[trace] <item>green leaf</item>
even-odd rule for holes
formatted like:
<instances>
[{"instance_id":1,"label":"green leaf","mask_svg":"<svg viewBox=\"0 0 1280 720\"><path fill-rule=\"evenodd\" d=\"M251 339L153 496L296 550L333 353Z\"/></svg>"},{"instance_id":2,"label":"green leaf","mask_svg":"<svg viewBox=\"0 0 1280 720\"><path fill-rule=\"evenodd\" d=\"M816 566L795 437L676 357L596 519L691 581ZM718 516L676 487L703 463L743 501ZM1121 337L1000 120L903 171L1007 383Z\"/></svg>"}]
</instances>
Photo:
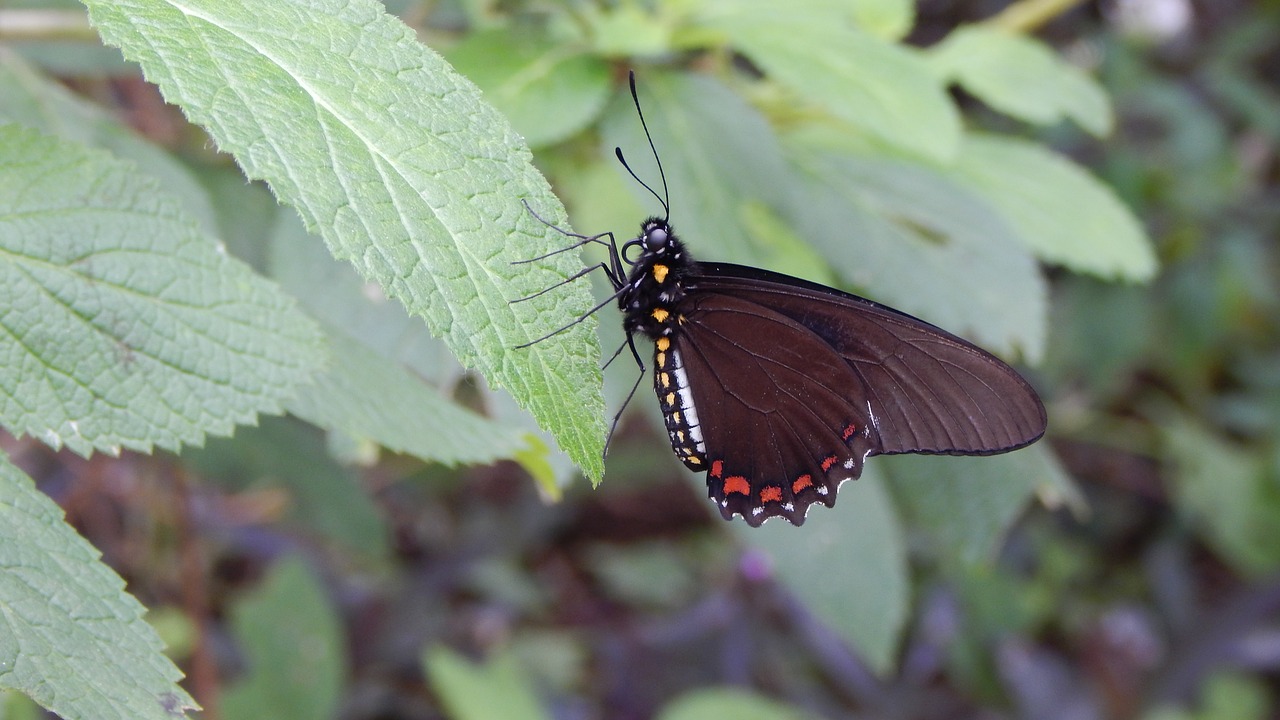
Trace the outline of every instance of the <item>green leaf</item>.
<instances>
[{"instance_id":1,"label":"green leaf","mask_svg":"<svg viewBox=\"0 0 1280 720\"><path fill-rule=\"evenodd\" d=\"M241 428L233 438L215 439L205 447L189 449L182 454L181 461L204 479L218 483L232 492L241 492L249 489L284 488L287 505L286 518L291 525L340 544L343 548L364 554L363 560L388 558L391 533L387 527L385 515L360 483L357 473L339 464L333 457L321 432L292 418L267 417L255 428Z\"/></svg>"},{"instance_id":2,"label":"green leaf","mask_svg":"<svg viewBox=\"0 0 1280 720\"><path fill-rule=\"evenodd\" d=\"M274 215L267 223L269 230L263 240L263 270L286 291L297 298L302 307L324 327L334 328L380 355L405 367L438 387L450 387L462 379L466 372L443 341L434 337L420 320L409 315L402 305L388 298L377 284L364 280L349 263L335 260L313 234L308 233L295 212L275 205Z\"/></svg>"},{"instance_id":3,"label":"green leaf","mask_svg":"<svg viewBox=\"0 0 1280 720\"><path fill-rule=\"evenodd\" d=\"M450 63L479 87L490 102L507 117L532 148L549 145L565 140L590 125L603 109L612 89L610 68L607 62L567 42L506 28L472 33L445 54Z\"/></svg>"},{"instance_id":4,"label":"green leaf","mask_svg":"<svg viewBox=\"0 0 1280 720\"><path fill-rule=\"evenodd\" d=\"M0 457L0 648L0 687L20 691L66 720L171 720L197 705L176 683L183 675L161 652L161 642L153 629L142 619L144 608L124 590L124 581L101 561L99 552L64 522L62 511L5 457Z\"/></svg>"},{"instance_id":5,"label":"green leaf","mask_svg":"<svg viewBox=\"0 0 1280 720\"><path fill-rule=\"evenodd\" d=\"M1053 471L1038 453L1027 450L989 457L968 457L904 455L881 460L892 481L889 485L899 505L910 518L910 526L922 529L933 540L937 550L947 557L968 564L989 562L1009 529L1039 486L1055 482Z\"/></svg>"},{"instance_id":6,"label":"green leaf","mask_svg":"<svg viewBox=\"0 0 1280 720\"><path fill-rule=\"evenodd\" d=\"M534 692L527 676L510 655L503 654L482 665L476 665L443 646L437 646L425 652L423 660L433 690L444 706L450 720L545 720L551 716L544 710Z\"/></svg>"},{"instance_id":7,"label":"green leaf","mask_svg":"<svg viewBox=\"0 0 1280 720\"><path fill-rule=\"evenodd\" d=\"M338 429L354 437L372 440L391 450L450 465L461 463L484 463L511 457L526 448L523 431L499 425L456 404L397 364L375 353L337 330L330 330L328 337L331 361L328 371L286 405L290 412L320 427Z\"/></svg>"},{"instance_id":8,"label":"green leaf","mask_svg":"<svg viewBox=\"0 0 1280 720\"><path fill-rule=\"evenodd\" d=\"M1189 517L1209 544L1227 561L1241 572L1258 578L1273 573L1280 563L1280 485L1273 475L1269 476L1266 462L1256 454L1235 446L1216 436L1194 419L1175 414L1163 421L1162 433L1166 452L1173 463L1179 509Z\"/></svg>"},{"instance_id":9,"label":"green leaf","mask_svg":"<svg viewBox=\"0 0 1280 720\"><path fill-rule=\"evenodd\" d=\"M1105 279L1150 280L1158 268L1152 245L1138 221L1111 190L1078 165L1038 145L1029 142L992 136L973 135L966 137L954 168L946 170L984 195L1013 225L1027 244L1045 261L1062 264L1073 270L1093 274Z\"/></svg>"},{"instance_id":10,"label":"green leaf","mask_svg":"<svg viewBox=\"0 0 1280 720\"><path fill-rule=\"evenodd\" d=\"M482 101L478 90L417 41L413 32L372 0L326 3L315 0L267 4L245 0L178 6L159 0L89 0L90 17L108 43L119 46L193 121L206 127L221 148L234 154L249 177L266 179L280 200L297 208L308 228L323 237L335 256L349 261L443 338L465 366L477 367L492 384L509 389L592 479L601 477L604 424L594 320L589 319L550 340L517 350L585 313L593 304L584 283L571 283L527 302L509 302L548 288L581 268L569 252L527 266L511 263L563 248L567 239L526 212L522 199L549 221L563 224L563 212L519 137L498 112Z\"/></svg>"},{"instance_id":11,"label":"green leaf","mask_svg":"<svg viewBox=\"0 0 1280 720\"><path fill-rule=\"evenodd\" d=\"M234 605L232 612L232 630L245 655L248 673L246 679L232 686L222 698L222 716L228 720L257 720L262 717L277 720L328 720L335 716L344 688L346 651L341 624L335 608L320 584L303 562L295 557L276 562L257 590Z\"/></svg>"},{"instance_id":12,"label":"green leaf","mask_svg":"<svg viewBox=\"0 0 1280 720\"><path fill-rule=\"evenodd\" d=\"M876 671L886 673L893 667L910 603L906 542L899 519L876 469L868 466L861 479L843 484L835 508L812 507L801 530L781 521L769 522L757 529L740 522L732 523L740 538L771 559L776 575L827 625L841 634Z\"/></svg>"},{"instance_id":13,"label":"green leaf","mask_svg":"<svg viewBox=\"0 0 1280 720\"><path fill-rule=\"evenodd\" d=\"M681 696L666 706L658 716L658 720L705 720L711 718L731 718L735 720L804 720L812 716L798 709L784 705L752 692L728 688L692 691Z\"/></svg>"},{"instance_id":14,"label":"green leaf","mask_svg":"<svg viewBox=\"0 0 1280 720\"><path fill-rule=\"evenodd\" d=\"M287 405L290 412L320 427L339 430L355 438L371 440L394 451L448 464L489 462L512 457L525 448L525 430L491 421L457 404L432 385L450 386L462 378L463 371L443 343L431 337L422 323L409 316L400 304L388 301L376 285L362 281L350 265L336 261L307 233L293 213L282 210L270 238L266 264L270 274L321 322L332 359L325 373Z\"/></svg>"},{"instance_id":15,"label":"green leaf","mask_svg":"<svg viewBox=\"0 0 1280 720\"><path fill-rule=\"evenodd\" d=\"M94 449L115 453L123 446L143 451L202 443L206 433L229 434L236 424L252 422L258 413L280 413L281 403L316 372L323 358L315 325L296 309L294 302L201 234L157 185L102 152L83 149L12 125L0 127L0 279L5 306L0 343L0 417L7 428L86 455Z\"/></svg>"},{"instance_id":16,"label":"green leaf","mask_svg":"<svg viewBox=\"0 0 1280 720\"><path fill-rule=\"evenodd\" d=\"M206 192L188 169L171 155L141 138L99 107L72 94L61 84L41 75L14 54L0 47L0 122L14 122L83 145L108 150L117 157L135 162L141 172L157 180L166 192L179 200L185 212L199 222L202 229L213 233L216 229L213 210Z\"/></svg>"},{"instance_id":17,"label":"green leaf","mask_svg":"<svg viewBox=\"0 0 1280 720\"><path fill-rule=\"evenodd\" d=\"M1201 712L1195 716L1196 720L1262 720L1271 716L1272 706L1269 688L1261 678L1242 672L1227 670L1218 670L1205 680L1202 693Z\"/></svg>"},{"instance_id":18,"label":"green leaf","mask_svg":"<svg viewBox=\"0 0 1280 720\"><path fill-rule=\"evenodd\" d=\"M673 44L673 29L669 18L658 15L636 3L627 2L616 4L589 4L578 6L575 10L588 28L587 33L592 39L593 51L600 56L618 59L623 58L655 56L670 52Z\"/></svg>"},{"instance_id":19,"label":"green leaf","mask_svg":"<svg viewBox=\"0 0 1280 720\"><path fill-rule=\"evenodd\" d=\"M879 37L891 40L899 40L908 34L913 26L915 18L915 7L914 0L853 0L847 5L854 18L857 26ZM831 0L842 5L845 0Z\"/></svg>"},{"instance_id":20,"label":"green leaf","mask_svg":"<svg viewBox=\"0 0 1280 720\"><path fill-rule=\"evenodd\" d=\"M753 236L746 224L752 203L762 203L777 210L786 206L781 201L787 191L775 181L787 173L779 143L764 118L727 87L704 75L650 72L637 81L640 100L671 191L673 223L698 257L760 265L774 250L753 242ZM637 175L661 192L661 182L629 93L621 91L604 115L601 131L608 152L619 146ZM646 190L633 183L632 191L653 201Z\"/></svg>"},{"instance_id":21,"label":"green leaf","mask_svg":"<svg viewBox=\"0 0 1280 720\"><path fill-rule=\"evenodd\" d=\"M852 152L818 133L793 134L787 141L800 203L788 213L799 233L820 249L843 278L874 299L926 319L1005 355L1018 350L1031 362L1039 361L1046 341L1047 289L1037 264L1008 223L982 197L932 168L905 160Z\"/></svg>"},{"instance_id":22,"label":"green leaf","mask_svg":"<svg viewBox=\"0 0 1280 720\"><path fill-rule=\"evenodd\" d=\"M929 51L926 57L941 77L950 82L956 82L994 108L1016 118L1043 125L1052 124L1069 117L1093 135L1101 137L1110 133L1114 120L1109 100L1104 89L1086 73L1062 59L1040 41L988 26L967 26L955 30L943 41Z\"/></svg>"},{"instance_id":23,"label":"green leaf","mask_svg":"<svg viewBox=\"0 0 1280 720\"><path fill-rule=\"evenodd\" d=\"M750 12L731 5L716 13L707 13L701 20L727 34L731 42L772 78L846 122L891 145L935 161L947 161L955 156L961 137L960 117L943 84L915 52L856 28L853 23L834 20L816 21L784 4L770 3L766 7L752 6Z\"/></svg>"}]
</instances>

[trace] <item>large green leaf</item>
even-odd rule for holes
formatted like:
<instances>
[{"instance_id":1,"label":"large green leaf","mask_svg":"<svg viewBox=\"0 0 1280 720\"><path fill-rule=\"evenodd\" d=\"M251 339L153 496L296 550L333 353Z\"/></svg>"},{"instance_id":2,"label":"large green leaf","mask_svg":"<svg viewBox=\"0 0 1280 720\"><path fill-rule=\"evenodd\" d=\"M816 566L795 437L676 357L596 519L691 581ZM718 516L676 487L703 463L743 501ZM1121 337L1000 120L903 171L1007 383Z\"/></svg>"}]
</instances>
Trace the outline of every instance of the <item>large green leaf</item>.
<instances>
[{"instance_id":1,"label":"large green leaf","mask_svg":"<svg viewBox=\"0 0 1280 720\"><path fill-rule=\"evenodd\" d=\"M1042 259L1105 278L1144 281L1152 278L1158 266L1152 245L1137 220L1112 191L1078 165L1038 145L1026 141L993 136L973 135L966 137L954 167L946 169L981 193L1012 223L1021 236Z\"/></svg>"},{"instance_id":2,"label":"large green leaf","mask_svg":"<svg viewBox=\"0 0 1280 720\"><path fill-rule=\"evenodd\" d=\"M21 691L65 720L171 720L196 707L194 701L176 684L183 674L161 653L161 642L153 629L142 618L145 609L124 590L124 581L101 561L99 553L63 521L62 511L6 458L0 458L0 687Z\"/></svg>"},{"instance_id":3,"label":"large green leaf","mask_svg":"<svg viewBox=\"0 0 1280 720\"><path fill-rule=\"evenodd\" d=\"M329 330L328 341L332 359L328 371L286 405L290 412L320 427L338 429L353 437L371 440L394 451L448 464L489 462L512 457L525 448L522 431L501 426L456 404L397 364L379 355L337 330Z\"/></svg>"},{"instance_id":4,"label":"large green leaf","mask_svg":"<svg viewBox=\"0 0 1280 720\"><path fill-rule=\"evenodd\" d=\"M206 231L215 231L213 211L206 193L186 166L158 147L144 140L101 108L71 93L61 84L43 76L24 62L17 54L0 47L0 121L15 122L70 141L111 151L117 157L134 161L142 172L158 180L163 188L181 202L184 213L194 217Z\"/></svg>"},{"instance_id":5,"label":"large green leaf","mask_svg":"<svg viewBox=\"0 0 1280 720\"><path fill-rule=\"evenodd\" d=\"M123 446L149 452L154 445L169 449L203 441L206 433L229 434L235 424L252 422L258 413L281 413L281 403L314 375L324 359L317 329L283 293L224 252L192 224L154 182L99 151L91 151L13 125L0 127L0 291L6 309L0 317L0 421L14 433L29 433L56 447L64 445L79 453L116 452Z\"/></svg>"},{"instance_id":6,"label":"large green leaf","mask_svg":"<svg viewBox=\"0 0 1280 720\"><path fill-rule=\"evenodd\" d=\"M502 111L532 147L548 145L564 140L588 126L603 109L611 90L610 68L607 62L565 41L505 28L472 33L446 53L447 59L483 91L486 99Z\"/></svg>"},{"instance_id":7,"label":"large green leaf","mask_svg":"<svg viewBox=\"0 0 1280 720\"><path fill-rule=\"evenodd\" d=\"M866 661L879 672L886 672L893 666L910 603L906 542L897 514L875 467L868 466L860 479L842 485L835 508L811 507L802 529L776 519L756 529L735 520L734 526L742 539L772 559L777 576L825 623L846 638Z\"/></svg>"},{"instance_id":8,"label":"large green leaf","mask_svg":"<svg viewBox=\"0 0 1280 720\"><path fill-rule=\"evenodd\" d=\"M277 562L255 593L240 601L233 609L232 627L246 658L248 670L246 678L232 686L222 699L222 716L228 720L327 720L335 716L344 687L345 649L341 623L335 608L322 587L303 562L294 557Z\"/></svg>"},{"instance_id":9,"label":"large green leaf","mask_svg":"<svg viewBox=\"0 0 1280 720\"><path fill-rule=\"evenodd\" d=\"M355 438L371 440L394 451L448 464L492 461L512 457L524 447L523 430L501 426L453 402L440 391L461 379L461 368L442 342L432 338L422 324L408 315L400 304L388 300L376 285L364 282L349 264L336 261L305 230L292 212L281 210L266 258L267 271L298 299L326 330L326 339L332 358L326 372L288 404L289 411L319 426L339 430Z\"/></svg>"},{"instance_id":10,"label":"large green leaf","mask_svg":"<svg viewBox=\"0 0 1280 720\"><path fill-rule=\"evenodd\" d=\"M988 26L968 26L953 31L943 42L931 49L926 57L943 78L959 83L968 91L1002 112L1033 123L1050 124L1069 117L1093 135L1104 136L1111 131L1113 123L1112 110L1105 90L1086 73L1062 59L1047 46L1037 40Z\"/></svg>"},{"instance_id":11,"label":"large green leaf","mask_svg":"<svg viewBox=\"0 0 1280 720\"><path fill-rule=\"evenodd\" d=\"M927 158L945 162L955 156L961 136L960 118L941 81L914 51L864 31L828 12L815 18L795 11L789 4L753 1L740 8L736 2L716 4L699 19L708 26L723 31L731 42L772 78L874 138Z\"/></svg>"},{"instance_id":12,"label":"large green leaf","mask_svg":"<svg viewBox=\"0 0 1280 720\"><path fill-rule=\"evenodd\" d=\"M561 446L592 478L600 477L604 419L593 321L580 323L553 340L515 349L566 324L592 306L584 284L570 284L526 303L509 303L555 284L579 269L573 254L561 254L529 267L510 264L566 245L566 239L531 216L520 203L524 199L547 220L563 224L563 211L516 133L470 82L458 75L377 2L205 0L176 4L162 0L88 0L91 18L107 42L118 46L195 122L205 126L222 149L233 153L249 177L266 179L279 199L297 208L310 230L323 237L336 257L348 260L427 323L467 366L478 367L492 384L506 388L556 436Z\"/></svg>"},{"instance_id":13,"label":"large green leaf","mask_svg":"<svg viewBox=\"0 0 1280 720\"><path fill-rule=\"evenodd\" d=\"M816 133L790 136L786 145L795 170L799 204L788 214L800 234L820 249L844 279L876 300L917 315L1006 355L1018 350L1032 363L1041 357L1046 336L1047 290L1036 261L1011 227L981 196L929 167L901 159L852 152Z\"/></svg>"}]
</instances>

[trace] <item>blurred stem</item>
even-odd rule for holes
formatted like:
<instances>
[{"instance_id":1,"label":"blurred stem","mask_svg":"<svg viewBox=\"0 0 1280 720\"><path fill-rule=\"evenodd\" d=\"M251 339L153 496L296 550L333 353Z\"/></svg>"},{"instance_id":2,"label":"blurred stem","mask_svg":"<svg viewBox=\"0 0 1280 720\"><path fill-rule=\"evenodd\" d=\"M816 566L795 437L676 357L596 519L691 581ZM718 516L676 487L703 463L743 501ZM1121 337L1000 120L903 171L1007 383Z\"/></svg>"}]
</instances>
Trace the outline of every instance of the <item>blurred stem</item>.
<instances>
[{"instance_id":1,"label":"blurred stem","mask_svg":"<svg viewBox=\"0 0 1280 720\"><path fill-rule=\"evenodd\" d=\"M1084 0L1019 0L983 23L988 25L1020 34L1026 34L1036 29L1076 6L1083 4Z\"/></svg>"},{"instance_id":2,"label":"blurred stem","mask_svg":"<svg viewBox=\"0 0 1280 720\"><path fill-rule=\"evenodd\" d=\"M45 40L69 40L98 42L98 35L90 25L84 12L74 11L0 9L0 41Z\"/></svg>"}]
</instances>

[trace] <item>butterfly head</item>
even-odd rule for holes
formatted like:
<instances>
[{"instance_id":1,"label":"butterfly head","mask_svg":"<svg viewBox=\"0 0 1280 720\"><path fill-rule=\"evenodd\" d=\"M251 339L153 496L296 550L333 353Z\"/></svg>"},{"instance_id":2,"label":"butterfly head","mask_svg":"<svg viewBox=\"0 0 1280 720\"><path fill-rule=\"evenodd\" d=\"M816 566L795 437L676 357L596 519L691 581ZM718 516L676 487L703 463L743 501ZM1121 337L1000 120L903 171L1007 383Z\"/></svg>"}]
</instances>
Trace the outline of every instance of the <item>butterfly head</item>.
<instances>
[{"instance_id":1,"label":"butterfly head","mask_svg":"<svg viewBox=\"0 0 1280 720\"><path fill-rule=\"evenodd\" d=\"M649 253L664 255L674 236L669 225L666 221L654 217L647 220L643 223L639 239L644 250Z\"/></svg>"}]
</instances>

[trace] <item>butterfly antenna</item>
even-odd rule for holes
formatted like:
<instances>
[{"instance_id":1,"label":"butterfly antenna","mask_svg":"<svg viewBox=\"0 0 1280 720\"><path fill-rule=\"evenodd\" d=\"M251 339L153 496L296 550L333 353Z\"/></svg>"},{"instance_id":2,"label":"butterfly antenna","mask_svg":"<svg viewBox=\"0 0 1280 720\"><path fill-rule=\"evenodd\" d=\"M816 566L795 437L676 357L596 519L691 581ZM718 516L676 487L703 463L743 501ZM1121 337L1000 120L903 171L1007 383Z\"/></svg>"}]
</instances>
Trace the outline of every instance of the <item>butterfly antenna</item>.
<instances>
[{"instance_id":1,"label":"butterfly antenna","mask_svg":"<svg viewBox=\"0 0 1280 720\"><path fill-rule=\"evenodd\" d=\"M664 222L669 219L670 212L669 203L669 190L664 171L646 122L638 98L634 71L630 71L629 75L630 91L640 120L658 168L663 188L663 195L659 196L655 190L637 176L627 163L620 148L615 147L615 153L619 161L632 177L655 197L664 209Z\"/></svg>"}]
</instances>

